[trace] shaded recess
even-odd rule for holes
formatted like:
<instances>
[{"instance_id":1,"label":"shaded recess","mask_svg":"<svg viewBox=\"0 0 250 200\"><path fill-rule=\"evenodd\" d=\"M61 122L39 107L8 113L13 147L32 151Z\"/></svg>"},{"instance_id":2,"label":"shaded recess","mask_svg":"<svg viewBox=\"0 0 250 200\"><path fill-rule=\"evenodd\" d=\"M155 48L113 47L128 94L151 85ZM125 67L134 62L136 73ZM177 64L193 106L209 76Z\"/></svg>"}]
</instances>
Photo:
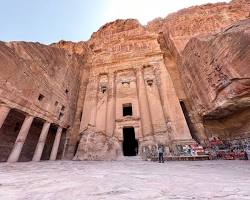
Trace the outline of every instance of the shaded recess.
<instances>
[{"instance_id":1,"label":"shaded recess","mask_svg":"<svg viewBox=\"0 0 250 200\"><path fill-rule=\"evenodd\" d=\"M42 155L41 160L49 160L50 154L52 149L56 134L57 130L57 128L53 123L50 127L46 140Z\"/></svg>"},{"instance_id":2,"label":"shaded recess","mask_svg":"<svg viewBox=\"0 0 250 200\"><path fill-rule=\"evenodd\" d=\"M15 142L22 125L23 122L25 118L25 115L22 113L14 109L11 109L3 125L0 130L0 162L4 162L7 161L9 154L10 154Z\"/></svg>"},{"instance_id":3,"label":"shaded recess","mask_svg":"<svg viewBox=\"0 0 250 200\"><path fill-rule=\"evenodd\" d=\"M59 146L57 156L57 160L61 160L63 158L63 154L66 140L66 134L67 130L65 129L63 129L61 137Z\"/></svg>"},{"instance_id":4,"label":"shaded recess","mask_svg":"<svg viewBox=\"0 0 250 200\"><path fill-rule=\"evenodd\" d=\"M198 137L196 136L194 127L191 120L186 106L184 102L184 101L181 100L180 103L180 105L184 115L186 121L191 135L193 139L196 139L194 140L199 141Z\"/></svg>"},{"instance_id":5,"label":"shaded recess","mask_svg":"<svg viewBox=\"0 0 250 200\"><path fill-rule=\"evenodd\" d=\"M135 132L133 127L125 127L127 128L123 128L123 152L124 156L136 156L138 153L138 140L135 139Z\"/></svg>"}]
</instances>

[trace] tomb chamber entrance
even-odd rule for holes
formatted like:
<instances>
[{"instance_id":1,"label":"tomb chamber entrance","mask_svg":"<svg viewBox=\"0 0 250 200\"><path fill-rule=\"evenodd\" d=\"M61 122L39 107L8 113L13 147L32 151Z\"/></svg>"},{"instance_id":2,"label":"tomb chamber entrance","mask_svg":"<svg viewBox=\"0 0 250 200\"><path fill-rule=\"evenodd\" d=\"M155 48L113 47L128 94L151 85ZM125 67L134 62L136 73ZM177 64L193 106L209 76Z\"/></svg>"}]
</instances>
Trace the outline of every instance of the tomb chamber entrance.
<instances>
[{"instance_id":1,"label":"tomb chamber entrance","mask_svg":"<svg viewBox=\"0 0 250 200\"><path fill-rule=\"evenodd\" d=\"M133 127L126 127L124 128L123 129L123 155L126 156L136 156L138 153L138 140L136 140L135 136L135 132Z\"/></svg>"}]
</instances>

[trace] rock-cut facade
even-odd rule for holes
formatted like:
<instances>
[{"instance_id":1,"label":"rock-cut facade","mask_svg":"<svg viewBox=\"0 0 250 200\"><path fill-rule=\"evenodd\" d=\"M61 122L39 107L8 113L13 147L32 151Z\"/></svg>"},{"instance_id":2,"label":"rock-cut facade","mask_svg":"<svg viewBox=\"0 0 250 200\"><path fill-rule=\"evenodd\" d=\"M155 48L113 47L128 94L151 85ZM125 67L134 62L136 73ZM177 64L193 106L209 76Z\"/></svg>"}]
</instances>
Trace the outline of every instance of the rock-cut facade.
<instances>
[{"instance_id":1,"label":"rock-cut facade","mask_svg":"<svg viewBox=\"0 0 250 200\"><path fill-rule=\"evenodd\" d=\"M0 42L0 161L16 162L64 159L83 160L116 160L126 156L139 156L146 159L155 155L159 146L163 146L167 155L178 156L181 146L201 144L205 147L210 137L218 137L229 141L238 139L247 141L250 137L250 21L249 17L250 5L248 1L236 0L226 3L210 4L183 9L164 18L158 18L143 26L136 19L118 20L105 24L85 42L77 42L62 41L50 45L28 42Z\"/></svg>"}]
</instances>

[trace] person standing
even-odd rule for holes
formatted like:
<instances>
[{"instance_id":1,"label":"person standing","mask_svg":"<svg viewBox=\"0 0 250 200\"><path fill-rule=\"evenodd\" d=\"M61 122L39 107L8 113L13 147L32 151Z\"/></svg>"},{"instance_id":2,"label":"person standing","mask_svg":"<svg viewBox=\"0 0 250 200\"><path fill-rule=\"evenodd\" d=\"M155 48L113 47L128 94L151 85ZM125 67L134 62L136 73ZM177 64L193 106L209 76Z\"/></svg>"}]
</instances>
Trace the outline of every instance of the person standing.
<instances>
[{"instance_id":1,"label":"person standing","mask_svg":"<svg viewBox=\"0 0 250 200\"><path fill-rule=\"evenodd\" d=\"M159 159L159 163L164 163L164 157L163 156L164 152L164 148L161 144L158 148Z\"/></svg>"}]
</instances>

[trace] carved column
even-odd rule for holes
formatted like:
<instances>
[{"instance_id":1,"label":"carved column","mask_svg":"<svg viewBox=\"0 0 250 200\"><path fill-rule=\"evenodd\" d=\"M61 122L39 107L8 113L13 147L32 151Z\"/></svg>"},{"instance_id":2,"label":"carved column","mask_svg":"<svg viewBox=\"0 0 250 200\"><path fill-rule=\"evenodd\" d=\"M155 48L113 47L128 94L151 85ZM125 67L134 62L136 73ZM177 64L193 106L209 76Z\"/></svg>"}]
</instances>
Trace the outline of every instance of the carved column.
<instances>
[{"instance_id":1,"label":"carved column","mask_svg":"<svg viewBox=\"0 0 250 200\"><path fill-rule=\"evenodd\" d=\"M4 104L1 104L0 107L0 128L1 128L5 120L9 113L10 109L9 107Z\"/></svg>"},{"instance_id":2,"label":"carved column","mask_svg":"<svg viewBox=\"0 0 250 200\"><path fill-rule=\"evenodd\" d=\"M56 160L58 150L60 142L62 131L62 127L58 127L56 134L56 135L53 145L52 150L50 156L50 160L54 160L52 161Z\"/></svg>"},{"instance_id":3,"label":"carved column","mask_svg":"<svg viewBox=\"0 0 250 200\"><path fill-rule=\"evenodd\" d=\"M92 111L93 109L90 119L90 124L94 126L96 126L97 109L98 97L98 93L100 89L99 86L100 79L99 74L96 78L95 82L94 83L94 88L92 102L93 100L93 106Z\"/></svg>"},{"instance_id":4,"label":"carved column","mask_svg":"<svg viewBox=\"0 0 250 200\"><path fill-rule=\"evenodd\" d=\"M29 130L34 118L33 116L28 115L25 119L20 130L16 140L13 148L11 154L10 154L7 162L17 162L19 158L20 154L22 150L23 145L27 137Z\"/></svg>"},{"instance_id":5,"label":"carved column","mask_svg":"<svg viewBox=\"0 0 250 200\"><path fill-rule=\"evenodd\" d=\"M83 109L82 118L80 126L80 132L81 132L89 126L87 125L95 126L96 122L97 101L97 95L99 88L98 89L99 83L99 76L96 76L92 74L91 73L90 78L87 87L84 103Z\"/></svg>"},{"instance_id":6,"label":"carved column","mask_svg":"<svg viewBox=\"0 0 250 200\"><path fill-rule=\"evenodd\" d=\"M107 113L108 95L108 74L104 73L106 74L100 74L99 77L99 81L97 95L96 111L96 115L95 126L97 131L101 131L104 132L106 131Z\"/></svg>"},{"instance_id":7,"label":"carved column","mask_svg":"<svg viewBox=\"0 0 250 200\"><path fill-rule=\"evenodd\" d=\"M142 126L142 122L140 119L139 122L138 127L135 127L135 132L138 137L139 142L140 141L143 141L143 135L142 131L143 133ZM141 116L141 112L143 111L140 110L139 99L138 88L136 74L136 70L134 70L135 81L136 89L136 98L137 102L138 112L137 116Z\"/></svg>"},{"instance_id":8,"label":"carved column","mask_svg":"<svg viewBox=\"0 0 250 200\"><path fill-rule=\"evenodd\" d=\"M153 133L152 121L150 115L149 105L145 88L145 85L143 73L143 69L144 68L140 67L136 69L137 87L138 91L139 103L140 113L142 128L142 133L144 137L147 136L151 136Z\"/></svg>"},{"instance_id":9,"label":"carved column","mask_svg":"<svg viewBox=\"0 0 250 200\"><path fill-rule=\"evenodd\" d=\"M115 76L114 72L112 72L108 74L108 100L107 105L106 128L106 133L108 136L112 136L115 128L115 92L116 88L115 81Z\"/></svg>"},{"instance_id":10,"label":"carved column","mask_svg":"<svg viewBox=\"0 0 250 200\"><path fill-rule=\"evenodd\" d=\"M34 153L32 161L40 161L44 147L46 140L50 125L50 123L49 122L45 122L42 129L39 139L38 143L36 147L35 153Z\"/></svg>"},{"instance_id":11,"label":"carved column","mask_svg":"<svg viewBox=\"0 0 250 200\"><path fill-rule=\"evenodd\" d=\"M192 139L190 132L188 127L183 113L174 87L169 73L163 63L161 63L157 69L156 67L156 73L158 76L159 81L160 79L159 87L162 104L165 118L167 122L171 122L172 126L174 130L173 140L187 140Z\"/></svg>"}]
</instances>

